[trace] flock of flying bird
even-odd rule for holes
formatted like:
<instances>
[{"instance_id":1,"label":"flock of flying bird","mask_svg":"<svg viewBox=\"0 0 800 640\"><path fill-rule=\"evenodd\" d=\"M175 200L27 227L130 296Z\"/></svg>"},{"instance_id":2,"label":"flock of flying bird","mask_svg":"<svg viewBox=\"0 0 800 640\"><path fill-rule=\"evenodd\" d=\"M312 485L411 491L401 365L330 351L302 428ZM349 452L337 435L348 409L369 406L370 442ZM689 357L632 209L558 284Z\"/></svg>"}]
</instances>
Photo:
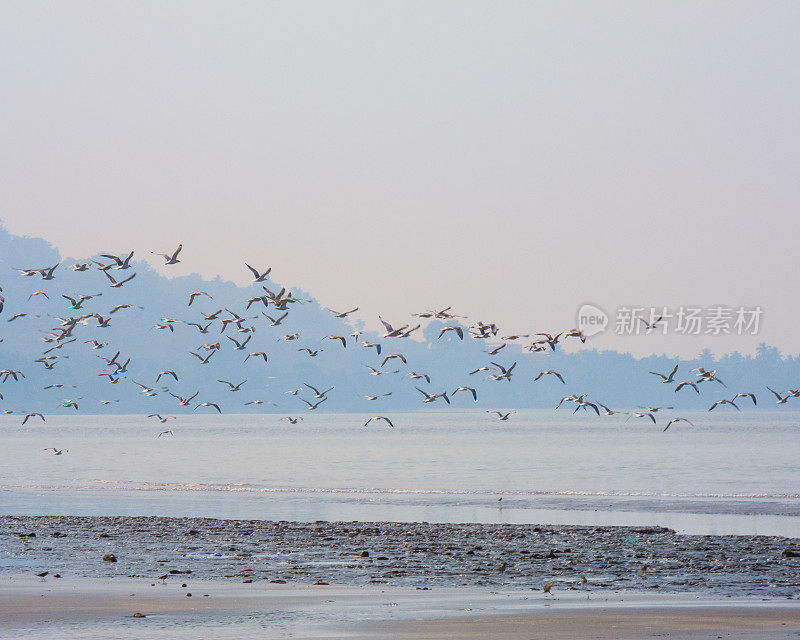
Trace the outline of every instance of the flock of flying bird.
<instances>
[{"instance_id":1,"label":"flock of flying bird","mask_svg":"<svg viewBox=\"0 0 800 640\"><path fill-rule=\"evenodd\" d=\"M448 308L413 314L418 319L435 319L447 322L438 335L439 339L448 334L461 341L471 339L500 344L484 351L491 359L509 345L525 338L534 337L524 348L530 352L555 351L560 343L570 338L585 342L585 336L577 328L553 334L547 333L501 335L496 324L479 321L467 326ZM248 346L256 332L254 319L227 308L208 313L200 310L194 321L181 321L187 326L194 327L200 335L207 335L218 325L225 341L213 338L189 353L202 366L214 366L213 356L224 347L246 352L245 362L252 358L268 362L269 354L264 351L249 351ZM136 306L124 303L115 306L105 315L95 312L72 314L103 293L69 295L60 293L65 302L65 314L44 338L46 347L35 363L53 371L60 357L60 349L79 341L74 331L93 322L95 328L107 328L116 313ZM266 284L271 268L263 271L245 264L260 290L246 300L246 311L263 306L262 317L268 320L267 327L282 327L294 306L306 302L283 288L272 291ZM374 366L364 364L370 375L399 374L399 369L385 369L387 363L409 365L406 355L394 349L398 341L411 336L422 327L419 322L395 326L378 316L383 327L382 342L361 340L360 346L368 351L374 349L377 360ZM67 268L77 272L100 270L105 274L110 288L120 289L135 279L132 252L123 255L101 254L102 259L72 264ZM573 414L581 410L595 412L596 416L622 414L629 419L645 419L657 424L657 413L675 408L671 406L640 406L634 411L616 411L583 393L563 396L555 408L573 404ZM147 398L167 393L182 407L209 408L222 413L219 403L196 399L200 392L184 397L159 384L161 380L179 382L180 376L174 369L154 372L154 385L131 380ZM458 393L465 393L477 403L478 391L475 384L461 384L452 391L423 389L419 385L432 383L430 374L410 370L406 374L413 382L422 403L444 402L447 406ZM690 389L700 395L700 385L710 383L727 387L715 370L693 369L694 378L680 381L675 378L679 368L678 364L668 373L648 372L661 379L662 384L675 385L675 394ZM323 389L306 382L302 387L286 391L313 412L324 404L335 387ZM112 357L97 353L106 364L100 375L114 386L126 379L131 359L117 351ZM464 374L465 379L485 371L487 382L511 382L517 362L505 366L492 360L487 364ZM55 281L59 264L38 268L16 268L20 276ZM751 392L739 392L728 398L716 400L707 411L726 406L741 410L736 401L749 399L757 406L757 396ZM342 350L359 341L363 332L356 330L348 335L329 334L321 338L341 345ZM0 385L26 380L22 370L4 369L0 371ZM800 396L798 388L780 392L767 387L780 405ZM213 377L231 393L240 392L249 380L231 381ZM162 257L166 266L178 264L183 246L179 245L172 253L153 253ZM199 297L213 302L213 296L204 290L190 293L186 306L192 309ZM92 337L81 342L92 350L103 352L110 344ZM533 381L551 377L566 385L563 374L548 368L540 372ZM162 318L154 329L174 332L178 319ZM22 425L36 419L46 421L41 412L22 411ZM355 307L344 311L327 308L334 318L345 319L359 309ZM324 348L298 347L296 351L314 359ZM393 421L385 415L374 415L363 424L382 422L393 428ZM487 410L501 421L507 421L515 411ZM679 421L693 425L686 417L675 416L667 420L663 431ZM373 402L391 395L392 391L380 394L364 394L364 399ZM163 424L176 417L154 413L147 416ZM80 410L76 399L65 399L60 407ZM14 322L28 315L26 311L15 311L5 322ZM283 334L282 341L300 341L300 332ZM34 291L27 300L39 296L50 297L47 291ZM298 424L303 417L285 416L289 423ZM44 389L63 388L63 383L53 382ZM0 286L0 315L4 310L3 290ZM57 456L69 450L49 448ZM263 400L251 400L244 405L264 404ZM156 436L175 435L170 428ZM660 320L655 320L647 329L652 329ZM102 400L106 406L116 400ZM15 413L10 408L2 413Z\"/></svg>"}]
</instances>

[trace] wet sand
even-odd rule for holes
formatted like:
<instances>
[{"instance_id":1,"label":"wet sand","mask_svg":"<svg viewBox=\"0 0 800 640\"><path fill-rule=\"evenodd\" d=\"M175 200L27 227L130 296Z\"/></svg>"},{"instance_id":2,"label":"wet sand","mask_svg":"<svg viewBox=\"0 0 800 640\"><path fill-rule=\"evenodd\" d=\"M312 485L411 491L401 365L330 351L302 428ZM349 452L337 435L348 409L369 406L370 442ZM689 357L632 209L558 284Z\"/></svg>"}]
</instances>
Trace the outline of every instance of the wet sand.
<instances>
[{"instance_id":1,"label":"wet sand","mask_svg":"<svg viewBox=\"0 0 800 640\"><path fill-rule=\"evenodd\" d=\"M583 639L606 640L637 640L668 637L672 640L706 640L712 638L724 638L742 640L777 640L797 638L800 631L800 608L786 609L765 606L757 609L728 607L694 608L612 608L600 610L576 609L544 613L540 612L521 615L466 617L420 621L404 621L372 625L370 629L374 637L414 640L490 639L495 640L568 640Z\"/></svg>"},{"instance_id":2,"label":"wet sand","mask_svg":"<svg viewBox=\"0 0 800 640\"><path fill-rule=\"evenodd\" d=\"M608 593L591 601L573 594L557 598L517 591L496 592L466 587L426 591L404 588L272 585L261 583L233 584L229 582L188 580L186 586L135 579L59 579L18 576L0 578L0 637L59 638L197 638L390 638L414 640L464 638L510 640L593 638L604 639L664 638L695 640L710 638L797 638L800 631L800 603L790 601L716 600L687 595L648 597L631 593Z\"/></svg>"}]
</instances>

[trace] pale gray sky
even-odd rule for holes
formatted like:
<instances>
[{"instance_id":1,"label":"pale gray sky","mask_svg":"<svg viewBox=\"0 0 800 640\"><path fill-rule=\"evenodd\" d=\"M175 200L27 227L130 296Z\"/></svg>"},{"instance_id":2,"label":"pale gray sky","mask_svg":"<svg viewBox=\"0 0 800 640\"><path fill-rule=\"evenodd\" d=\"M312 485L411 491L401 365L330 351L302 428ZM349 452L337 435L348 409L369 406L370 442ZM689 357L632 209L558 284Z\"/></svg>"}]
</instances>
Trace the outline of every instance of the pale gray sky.
<instances>
[{"instance_id":1,"label":"pale gray sky","mask_svg":"<svg viewBox=\"0 0 800 640\"><path fill-rule=\"evenodd\" d=\"M797 246L800 228L800 2L319 2L25 2L0 2L0 218L13 233L44 236L69 256L80 257L102 250L170 250L183 241L185 262L172 271L248 281L242 262L273 267L275 278L309 291L330 307L358 306L372 327L379 312L391 320L431 306L447 305L518 332L573 326L578 305L591 301L610 311L621 305L762 305L764 311L761 335L749 338L598 338L598 348L693 354L707 343L714 351L751 350L761 339L800 353Z\"/></svg>"}]
</instances>

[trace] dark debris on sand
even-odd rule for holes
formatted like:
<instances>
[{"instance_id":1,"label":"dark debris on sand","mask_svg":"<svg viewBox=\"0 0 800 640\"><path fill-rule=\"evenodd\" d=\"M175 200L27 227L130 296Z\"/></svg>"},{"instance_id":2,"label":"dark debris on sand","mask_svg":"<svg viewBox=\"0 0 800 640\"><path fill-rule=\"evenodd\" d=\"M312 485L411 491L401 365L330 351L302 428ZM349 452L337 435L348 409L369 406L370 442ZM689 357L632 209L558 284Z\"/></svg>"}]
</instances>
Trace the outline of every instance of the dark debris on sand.
<instances>
[{"instance_id":1,"label":"dark debris on sand","mask_svg":"<svg viewBox=\"0 0 800 640\"><path fill-rule=\"evenodd\" d=\"M666 592L691 591L712 595L796 597L800 592L800 560L785 550L798 548L798 540L761 536L684 536L666 528L459 524L336 522L309 523L152 517L1 516L0 521L0 573L17 574L29 566L76 576L130 576L154 579L166 573L171 580L190 574L194 579L267 580L275 583L338 584L361 585L370 583L417 587L483 585L493 588L540 589L543 583L556 581L556 589L652 589ZM117 562L101 561L111 553Z\"/></svg>"}]
</instances>

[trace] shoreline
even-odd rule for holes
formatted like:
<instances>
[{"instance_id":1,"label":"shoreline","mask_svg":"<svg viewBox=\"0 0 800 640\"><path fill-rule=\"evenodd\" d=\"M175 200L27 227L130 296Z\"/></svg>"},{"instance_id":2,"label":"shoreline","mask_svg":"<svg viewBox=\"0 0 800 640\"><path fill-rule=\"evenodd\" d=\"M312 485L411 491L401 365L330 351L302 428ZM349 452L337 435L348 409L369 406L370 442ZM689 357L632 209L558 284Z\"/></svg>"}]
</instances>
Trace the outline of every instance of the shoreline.
<instances>
[{"instance_id":1,"label":"shoreline","mask_svg":"<svg viewBox=\"0 0 800 640\"><path fill-rule=\"evenodd\" d=\"M0 513L18 516L67 516L108 517L120 515L251 520L282 520L312 523L318 520L339 521L435 522L441 524L477 523L492 524L524 524L545 522L561 526L667 527L687 535L748 535L800 537L800 499L793 497L771 497L728 498L723 506L704 496L570 495L543 493L462 493L442 491L431 495L414 491L404 492L287 489L264 492L247 488L207 488L184 491L161 488L111 489L83 488L0 489Z\"/></svg>"}]
</instances>

